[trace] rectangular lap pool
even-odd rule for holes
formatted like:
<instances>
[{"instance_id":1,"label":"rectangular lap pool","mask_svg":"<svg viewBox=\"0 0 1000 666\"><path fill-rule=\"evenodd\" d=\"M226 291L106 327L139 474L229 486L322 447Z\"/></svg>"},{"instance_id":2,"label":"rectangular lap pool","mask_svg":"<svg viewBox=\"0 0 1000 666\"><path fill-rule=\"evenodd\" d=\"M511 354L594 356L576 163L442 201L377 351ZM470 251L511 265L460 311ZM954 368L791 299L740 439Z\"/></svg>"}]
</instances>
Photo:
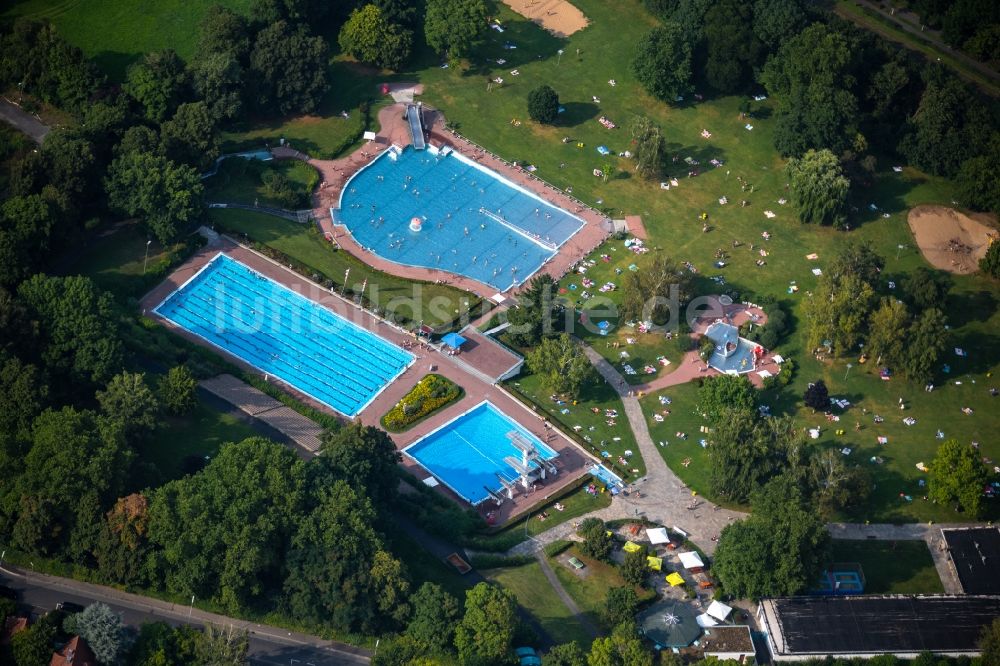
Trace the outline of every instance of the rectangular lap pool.
<instances>
[{"instance_id":1,"label":"rectangular lap pool","mask_svg":"<svg viewBox=\"0 0 1000 666\"><path fill-rule=\"evenodd\" d=\"M524 282L568 240L585 225L582 219L541 199L537 195L456 152L417 151L409 147L401 151L392 147L351 177L341 193L340 210L330 210L335 223L345 225L358 244L395 263L446 271L463 275L503 291Z\"/></svg>"},{"instance_id":2,"label":"rectangular lap pool","mask_svg":"<svg viewBox=\"0 0 1000 666\"><path fill-rule=\"evenodd\" d=\"M354 417L413 361L412 355L224 254L219 254L187 282L171 294L154 310L157 314L258 369L283 381L305 394L347 416Z\"/></svg>"},{"instance_id":3,"label":"rectangular lap pool","mask_svg":"<svg viewBox=\"0 0 1000 666\"><path fill-rule=\"evenodd\" d=\"M545 461L558 457L557 453L489 402L485 401L477 406L438 428L406 448L404 452L462 498L475 506L490 496L486 489L498 493L504 490L497 474L512 482L517 480L518 472L503 459L508 455L520 459L521 453L506 435L514 431L535 446Z\"/></svg>"}]
</instances>

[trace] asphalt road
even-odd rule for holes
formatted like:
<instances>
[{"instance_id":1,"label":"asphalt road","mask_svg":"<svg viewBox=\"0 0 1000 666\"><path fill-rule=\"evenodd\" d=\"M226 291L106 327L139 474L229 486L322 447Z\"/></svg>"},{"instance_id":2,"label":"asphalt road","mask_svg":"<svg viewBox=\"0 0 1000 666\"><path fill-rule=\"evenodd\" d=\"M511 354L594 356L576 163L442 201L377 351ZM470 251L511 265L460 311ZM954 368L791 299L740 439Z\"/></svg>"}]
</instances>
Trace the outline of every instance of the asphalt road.
<instances>
[{"instance_id":1,"label":"asphalt road","mask_svg":"<svg viewBox=\"0 0 1000 666\"><path fill-rule=\"evenodd\" d=\"M85 606L97 600L105 603L121 615L124 623L136 628L144 622L162 621L174 626L185 624L201 627L205 622L202 611L134 595L124 598L116 591L62 578L33 574L6 567L0 571L0 584L19 590L21 606L38 614L53 610L58 602L69 601ZM341 646L313 637L290 633L278 628L232 620L239 627L246 627L250 630L249 659L251 664L265 666L351 666L370 663L364 651L346 646ZM100 593L100 589L107 589L109 594Z\"/></svg>"},{"instance_id":2,"label":"asphalt road","mask_svg":"<svg viewBox=\"0 0 1000 666\"><path fill-rule=\"evenodd\" d=\"M5 99L0 99L0 120L13 126L31 138L40 145L50 130L51 129L33 116L27 113L17 106Z\"/></svg>"}]
</instances>

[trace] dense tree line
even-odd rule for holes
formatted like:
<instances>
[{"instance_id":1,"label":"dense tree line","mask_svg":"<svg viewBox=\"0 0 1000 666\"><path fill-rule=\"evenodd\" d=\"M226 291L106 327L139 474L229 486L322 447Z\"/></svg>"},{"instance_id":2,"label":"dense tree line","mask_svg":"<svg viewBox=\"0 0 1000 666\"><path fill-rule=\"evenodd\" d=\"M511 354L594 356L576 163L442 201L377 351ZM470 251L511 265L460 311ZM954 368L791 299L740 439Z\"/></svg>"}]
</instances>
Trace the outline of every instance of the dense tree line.
<instances>
[{"instance_id":1,"label":"dense tree line","mask_svg":"<svg viewBox=\"0 0 1000 666\"><path fill-rule=\"evenodd\" d=\"M775 107L775 146L782 155L804 160L789 176L802 184L801 166L810 167L823 187L798 188L802 220L842 224L847 205L846 183L865 187L873 181L877 155L899 156L928 173L957 178L964 204L979 210L1000 211L1000 112L996 100L987 99L947 69L819 9L808 1L756 0L748 4L731 0L709 3L702 0L646 0L646 6L663 21L638 43L632 66L639 80L653 96L672 104L683 101L693 89L722 94L747 94L765 88ZM918 11L937 18L951 44L971 44L983 50L1000 43L996 3L968 0L949 4L925 0Z\"/></svg>"}]
</instances>

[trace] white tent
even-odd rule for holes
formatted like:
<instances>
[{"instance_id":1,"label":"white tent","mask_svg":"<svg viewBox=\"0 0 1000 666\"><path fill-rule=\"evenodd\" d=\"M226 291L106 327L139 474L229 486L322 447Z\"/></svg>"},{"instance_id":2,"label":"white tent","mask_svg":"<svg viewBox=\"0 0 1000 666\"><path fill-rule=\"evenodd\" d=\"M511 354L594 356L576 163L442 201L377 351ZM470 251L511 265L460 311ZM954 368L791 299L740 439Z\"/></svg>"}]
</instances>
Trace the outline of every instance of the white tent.
<instances>
[{"instance_id":1,"label":"white tent","mask_svg":"<svg viewBox=\"0 0 1000 666\"><path fill-rule=\"evenodd\" d=\"M716 626L718 622L706 613L707 614L701 614L696 617L696 621L700 627L704 627L703 628Z\"/></svg>"},{"instance_id":2,"label":"white tent","mask_svg":"<svg viewBox=\"0 0 1000 666\"><path fill-rule=\"evenodd\" d=\"M703 568L704 564L697 552L681 552L679 556L682 564L686 569Z\"/></svg>"},{"instance_id":3,"label":"white tent","mask_svg":"<svg viewBox=\"0 0 1000 666\"><path fill-rule=\"evenodd\" d=\"M732 611L732 608L724 604L717 601L712 601L706 612L710 616L722 622L724 622Z\"/></svg>"},{"instance_id":4,"label":"white tent","mask_svg":"<svg viewBox=\"0 0 1000 666\"><path fill-rule=\"evenodd\" d=\"M669 543L670 541L666 528L662 528L646 529L646 532L651 544L655 545L660 544Z\"/></svg>"}]
</instances>

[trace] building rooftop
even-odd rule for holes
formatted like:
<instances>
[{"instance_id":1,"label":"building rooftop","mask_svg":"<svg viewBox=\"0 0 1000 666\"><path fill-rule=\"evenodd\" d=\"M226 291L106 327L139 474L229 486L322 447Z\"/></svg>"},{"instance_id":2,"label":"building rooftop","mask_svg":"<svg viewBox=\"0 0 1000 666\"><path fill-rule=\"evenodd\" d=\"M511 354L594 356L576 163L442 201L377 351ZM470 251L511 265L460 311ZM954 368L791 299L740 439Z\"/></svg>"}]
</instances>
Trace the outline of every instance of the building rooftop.
<instances>
[{"instance_id":1,"label":"building rooftop","mask_svg":"<svg viewBox=\"0 0 1000 666\"><path fill-rule=\"evenodd\" d=\"M915 596L894 595L890 596L803 597L766 599L761 602L759 616L767 632L771 650L776 658L815 655L883 654L910 655L925 651L944 653L973 654L978 652L978 640L983 627L1000 615L1000 596L955 596L949 595Z\"/></svg>"},{"instance_id":2,"label":"building rooftop","mask_svg":"<svg viewBox=\"0 0 1000 666\"><path fill-rule=\"evenodd\" d=\"M717 626L706 629L702 645L706 654L725 653L747 653L751 654L755 652L749 627L745 625L737 626Z\"/></svg>"},{"instance_id":3,"label":"building rooftop","mask_svg":"<svg viewBox=\"0 0 1000 666\"><path fill-rule=\"evenodd\" d=\"M943 535L963 589L966 594L1000 594L1000 528L966 528L941 530Z\"/></svg>"}]
</instances>

